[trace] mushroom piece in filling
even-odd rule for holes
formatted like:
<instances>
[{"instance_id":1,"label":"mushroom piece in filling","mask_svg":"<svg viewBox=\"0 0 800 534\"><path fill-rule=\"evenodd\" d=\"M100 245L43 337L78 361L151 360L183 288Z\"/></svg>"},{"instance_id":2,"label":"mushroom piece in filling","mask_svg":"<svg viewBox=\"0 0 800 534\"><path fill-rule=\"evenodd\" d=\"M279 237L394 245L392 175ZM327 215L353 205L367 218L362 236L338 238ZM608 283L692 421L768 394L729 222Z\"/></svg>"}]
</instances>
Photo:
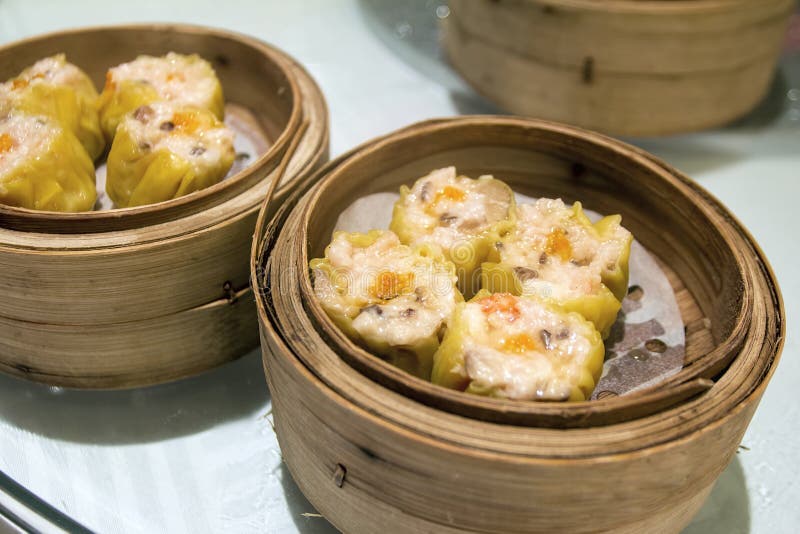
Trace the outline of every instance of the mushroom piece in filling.
<instances>
[{"instance_id":1,"label":"mushroom piece in filling","mask_svg":"<svg viewBox=\"0 0 800 534\"><path fill-rule=\"evenodd\" d=\"M513 224L515 207L513 191L504 183L489 176L482 176L477 179L457 175L455 166L436 170L417 180L411 188L404 186L400 189L401 198L395 203L390 227L405 244L432 244L441 248L446 257L455 263L459 280L459 288L468 298L479 289L480 281L478 275L480 264L485 261L490 248L502 232L507 231Z\"/></svg>"},{"instance_id":2,"label":"mushroom piece in filling","mask_svg":"<svg viewBox=\"0 0 800 534\"><path fill-rule=\"evenodd\" d=\"M401 244L396 234L390 231L373 230L367 234L336 232L331 243L325 250L325 257L313 260L309 263L313 274L314 291L326 313L351 339L397 366L421 378L429 379L433 354L437 349L447 321L458 302L463 300L456 286L454 267L437 248L425 245L409 246Z\"/></svg>"},{"instance_id":3,"label":"mushroom piece in filling","mask_svg":"<svg viewBox=\"0 0 800 534\"><path fill-rule=\"evenodd\" d=\"M536 400L581 401L589 398L601 374L605 349L600 335L592 324L576 313L567 313L533 298L481 291L470 301L458 305L442 343L434 358L432 382L446 387L480 395L521 400Z\"/></svg>"}]
</instances>

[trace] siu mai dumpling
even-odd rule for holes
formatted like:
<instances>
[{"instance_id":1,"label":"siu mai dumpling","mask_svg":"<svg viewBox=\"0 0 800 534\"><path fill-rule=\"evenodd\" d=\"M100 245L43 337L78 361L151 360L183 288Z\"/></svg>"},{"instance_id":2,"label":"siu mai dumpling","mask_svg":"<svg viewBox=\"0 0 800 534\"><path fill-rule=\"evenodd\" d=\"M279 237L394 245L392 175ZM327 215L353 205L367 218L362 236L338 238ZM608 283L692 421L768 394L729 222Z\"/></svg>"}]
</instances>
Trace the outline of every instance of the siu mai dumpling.
<instances>
[{"instance_id":1,"label":"siu mai dumpling","mask_svg":"<svg viewBox=\"0 0 800 534\"><path fill-rule=\"evenodd\" d=\"M432 382L449 388L480 395L520 400L560 400L581 401L589 398L601 374L604 357L604 346L600 335L592 324L576 313L567 313L533 298L515 296L507 293L490 294L483 289L470 301L458 305L439 349L434 356Z\"/></svg>"},{"instance_id":2,"label":"siu mai dumpling","mask_svg":"<svg viewBox=\"0 0 800 534\"><path fill-rule=\"evenodd\" d=\"M109 152L107 163L106 192L118 208L149 204L173 199L213 185L222 180L232 165L235 157L233 142L234 134L210 112L204 109L188 107L168 102L158 102L141 106L123 118Z\"/></svg>"},{"instance_id":3,"label":"siu mai dumpling","mask_svg":"<svg viewBox=\"0 0 800 534\"><path fill-rule=\"evenodd\" d=\"M64 53L40 60L0 87L0 116L15 111L30 115L42 115L55 119L75 135L93 160L102 154L105 147L105 140L100 129L97 108L98 93L89 77L79 68L67 62Z\"/></svg>"},{"instance_id":4,"label":"siu mai dumpling","mask_svg":"<svg viewBox=\"0 0 800 534\"><path fill-rule=\"evenodd\" d=\"M16 113L0 118L0 204L38 210L73 212L92 210L96 199L94 164L76 137L53 118Z\"/></svg>"},{"instance_id":5,"label":"siu mai dumpling","mask_svg":"<svg viewBox=\"0 0 800 534\"><path fill-rule=\"evenodd\" d=\"M455 264L462 293L468 297L474 294L479 288L478 268L486 259L491 247L499 238L499 234L513 226L515 207L513 191L504 183L489 176L482 176L477 179L457 175L454 166L433 171L428 175L417 180L411 188L404 186L400 189L401 198L395 203L390 227L405 244L427 243L439 246L447 258Z\"/></svg>"},{"instance_id":6,"label":"siu mai dumpling","mask_svg":"<svg viewBox=\"0 0 800 534\"><path fill-rule=\"evenodd\" d=\"M326 248L325 257L310 261L315 293L327 314L351 339L397 366L426 380L430 378L433 354L437 349L447 321L457 303L463 300L457 288L453 264L446 260L438 248L425 245L405 246L392 231L373 230L367 234L336 232L330 245Z\"/></svg>"},{"instance_id":7,"label":"siu mai dumpling","mask_svg":"<svg viewBox=\"0 0 800 534\"><path fill-rule=\"evenodd\" d=\"M482 287L492 292L509 292L519 295L535 296L568 311L578 312L593 323L605 338L615 320L627 290L628 266L632 235L620 225L621 219L619 215L608 216L593 224L585 215L579 202L568 208L560 199L540 199L533 203L517 206L517 225L496 242L489 256L490 261L481 266Z\"/></svg>"},{"instance_id":8,"label":"siu mai dumpling","mask_svg":"<svg viewBox=\"0 0 800 534\"><path fill-rule=\"evenodd\" d=\"M196 55L184 55L170 52L166 56L156 57L143 55L132 61L112 68L107 72L105 85L99 100L100 123L107 139L113 139L117 127L124 116L143 105L163 100L208 110L222 121L224 114L224 102L222 88L214 70L208 62Z\"/></svg>"}]
</instances>

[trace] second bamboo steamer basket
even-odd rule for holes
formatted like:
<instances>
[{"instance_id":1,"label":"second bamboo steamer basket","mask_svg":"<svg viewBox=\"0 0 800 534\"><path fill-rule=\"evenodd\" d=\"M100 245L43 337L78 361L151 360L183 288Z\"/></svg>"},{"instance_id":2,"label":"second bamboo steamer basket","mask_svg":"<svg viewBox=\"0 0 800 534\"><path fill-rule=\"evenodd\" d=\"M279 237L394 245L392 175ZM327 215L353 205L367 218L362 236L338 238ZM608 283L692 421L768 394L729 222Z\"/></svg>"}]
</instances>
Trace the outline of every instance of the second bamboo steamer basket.
<instances>
[{"instance_id":1,"label":"second bamboo steamer basket","mask_svg":"<svg viewBox=\"0 0 800 534\"><path fill-rule=\"evenodd\" d=\"M748 233L713 197L678 172L637 149L584 130L541 121L491 117L470 117L422 123L357 148L303 183L309 192L298 191L269 223L263 208L252 262L264 357L279 442L291 473L313 505L337 527L349 532L457 531L678 532L694 515L731 459L778 360L785 328L782 302L769 265ZM582 403L517 403L453 393L399 373L343 338L320 311L310 291L307 259L321 253L339 212L359 195L393 189L432 168L452 164L467 174L493 173L518 191L578 198L599 212L621 212L627 228L669 269L675 290L688 292L681 307L685 322L708 327L703 336L687 336L687 360L680 374L645 393Z\"/></svg>"},{"instance_id":2,"label":"second bamboo steamer basket","mask_svg":"<svg viewBox=\"0 0 800 534\"><path fill-rule=\"evenodd\" d=\"M566 122L616 135L647 136L692 131L724 124L749 112L766 93L773 78L788 21L796 6L794 0L603 0L451 0L449 16L444 20L444 47L451 64L479 92L511 113Z\"/></svg>"},{"instance_id":3,"label":"second bamboo steamer basket","mask_svg":"<svg viewBox=\"0 0 800 534\"><path fill-rule=\"evenodd\" d=\"M242 171L208 189L181 198L148 206L65 215L0 206L0 371L53 385L83 388L125 388L164 382L200 372L245 354L258 344L253 295L249 287L248 258L258 207L272 190L277 201L285 197L295 184L328 158L328 121L326 103L317 85L304 69L285 53L261 41L228 31L185 25L135 25L80 29L39 36L0 48L0 77L6 79L42 57L65 51L68 60L85 69L99 86L108 68L142 54L160 55L170 51L199 54L212 62L222 83L226 101L247 109L268 146Z\"/></svg>"}]
</instances>

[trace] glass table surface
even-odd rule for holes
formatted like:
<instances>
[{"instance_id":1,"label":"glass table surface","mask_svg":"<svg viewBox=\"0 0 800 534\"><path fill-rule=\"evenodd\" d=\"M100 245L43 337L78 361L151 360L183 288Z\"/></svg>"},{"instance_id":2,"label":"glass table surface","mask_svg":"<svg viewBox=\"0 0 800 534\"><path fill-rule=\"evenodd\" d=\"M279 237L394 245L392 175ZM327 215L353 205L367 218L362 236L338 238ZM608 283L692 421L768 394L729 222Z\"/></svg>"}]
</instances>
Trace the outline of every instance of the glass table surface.
<instances>
[{"instance_id":1,"label":"glass table surface","mask_svg":"<svg viewBox=\"0 0 800 534\"><path fill-rule=\"evenodd\" d=\"M130 391L102 392L63 390L0 375L0 514L12 519L0 525L0 531L17 529L116 532L291 532L318 533L335 531L303 497L283 464L271 422L270 399L257 350L239 360L202 375L176 383ZM184 22L227 28L261 38L282 48L303 63L320 84L330 108L332 156L368 139L422 119L468 113L498 113L447 66L438 47L437 19L449 15L442 0L335 0L277 1L139 0L135 2L0 0L0 43L64 28L128 22ZM796 16L771 91L757 109L732 125L706 132L658 139L628 139L687 173L722 200L752 232L771 262L783 292L789 324L800 315L800 252L796 208L800 187L800 22ZM800 414L796 392L800 377L799 338L789 329L782 360L734 460L720 478L709 499L686 533L795 533L800 523Z\"/></svg>"}]
</instances>

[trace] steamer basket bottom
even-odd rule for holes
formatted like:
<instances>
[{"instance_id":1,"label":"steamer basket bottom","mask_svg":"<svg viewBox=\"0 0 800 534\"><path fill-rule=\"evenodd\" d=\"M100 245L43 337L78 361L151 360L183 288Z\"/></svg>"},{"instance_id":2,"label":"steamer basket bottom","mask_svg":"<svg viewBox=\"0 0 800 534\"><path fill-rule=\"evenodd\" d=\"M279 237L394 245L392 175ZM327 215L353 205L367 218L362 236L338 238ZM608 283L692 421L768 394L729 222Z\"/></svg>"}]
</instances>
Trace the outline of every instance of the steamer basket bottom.
<instances>
[{"instance_id":1,"label":"steamer basket bottom","mask_svg":"<svg viewBox=\"0 0 800 534\"><path fill-rule=\"evenodd\" d=\"M397 427L357 408L332 392L278 344L267 329L261 329L264 363L273 403L273 415L284 460L302 492L327 519L344 532L568 532L679 533L702 507L716 480L730 462L754 412L763 388L707 429L674 441L632 453L573 460L534 458L485 457L481 453ZM485 476L496 468L497 476ZM420 460L420 453L430 461Z\"/></svg>"},{"instance_id":2,"label":"steamer basket bottom","mask_svg":"<svg viewBox=\"0 0 800 534\"><path fill-rule=\"evenodd\" d=\"M0 317L0 328L5 333L0 342L0 370L17 377L62 387L96 389L121 389L159 384L190 376L243 356L258 345L255 303L251 289L244 289L231 300L219 300L197 308L157 318L125 323L93 325L50 325L24 322Z\"/></svg>"}]
</instances>

